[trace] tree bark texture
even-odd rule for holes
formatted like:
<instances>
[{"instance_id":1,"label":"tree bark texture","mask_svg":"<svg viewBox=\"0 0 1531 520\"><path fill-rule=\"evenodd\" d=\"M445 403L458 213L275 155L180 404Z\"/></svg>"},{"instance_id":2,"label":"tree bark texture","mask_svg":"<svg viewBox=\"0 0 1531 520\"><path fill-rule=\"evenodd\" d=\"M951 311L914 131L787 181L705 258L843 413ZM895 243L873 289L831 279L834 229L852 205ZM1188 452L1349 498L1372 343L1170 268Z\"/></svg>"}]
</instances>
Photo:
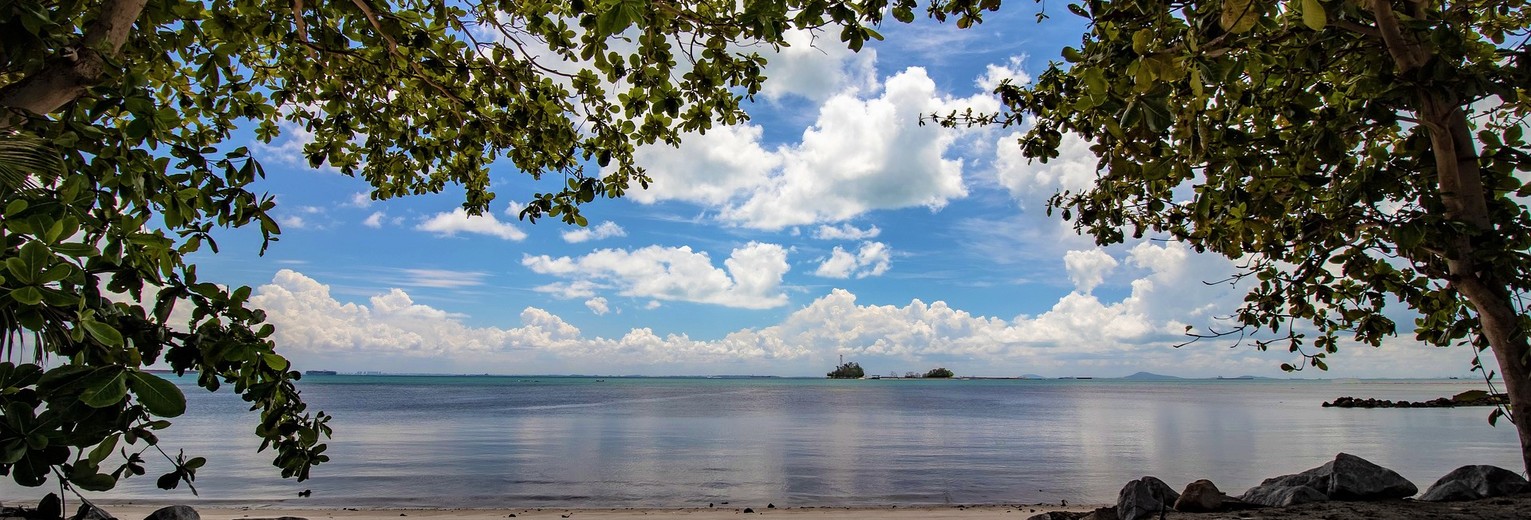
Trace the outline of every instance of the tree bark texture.
<instances>
[{"instance_id":1,"label":"tree bark texture","mask_svg":"<svg viewBox=\"0 0 1531 520\"><path fill-rule=\"evenodd\" d=\"M106 58L116 56L132 31L134 23L144 10L147 0L105 0L95 19L88 24L79 42L50 60L46 66L34 73L0 89L0 106L10 113L0 114L0 129L13 128L28 116L49 114L80 97L86 89L99 83L106 66Z\"/></svg>"}]
</instances>

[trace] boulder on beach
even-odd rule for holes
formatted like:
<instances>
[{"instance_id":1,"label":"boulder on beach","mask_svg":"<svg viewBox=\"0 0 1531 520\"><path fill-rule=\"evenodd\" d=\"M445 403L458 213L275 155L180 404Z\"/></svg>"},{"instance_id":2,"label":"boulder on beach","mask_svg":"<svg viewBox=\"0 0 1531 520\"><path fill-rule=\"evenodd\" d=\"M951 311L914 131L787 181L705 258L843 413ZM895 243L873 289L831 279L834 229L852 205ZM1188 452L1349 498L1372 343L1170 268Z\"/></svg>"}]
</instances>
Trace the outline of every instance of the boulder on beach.
<instances>
[{"instance_id":1,"label":"boulder on beach","mask_svg":"<svg viewBox=\"0 0 1531 520\"><path fill-rule=\"evenodd\" d=\"M1201 479L1189 484L1180 495L1173 505L1174 510L1184 512L1210 512L1221 511L1224 503L1229 498L1217 488L1210 480Z\"/></svg>"},{"instance_id":2,"label":"boulder on beach","mask_svg":"<svg viewBox=\"0 0 1531 520\"><path fill-rule=\"evenodd\" d=\"M1456 469L1437 480L1418 500L1437 502L1475 500L1531 492L1531 483L1513 471L1490 465L1468 465Z\"/></svg>"},{"instance_id":3,"label":"boulder on beach","mask_svg":"<svg viewBox=\"0 0 1531 520\"><path fill-rule=\"evenodd\" d=\"M1417 487L1397 473L1356 456L1340 452L1335 459L1319 467L1296 474L1267 479L1240 497L1243 501L1268 506L1284 506L1323 500L1365 501L1406 498L1419 492ZM1311 492L1298 488L1309 488Z\"/></svg>"},{"instance_id":4,"label":"boulder on beach","mask_svg":"<svg viewBox=\"0 0 1531 520\"><path fill-rule=\"evenodd\" d=\"M1169 510L1180 496L1179 494L1161 480L1151 476L1145 476L1140 479L1128 482L1120 491L1116 509L1121 520L1139 520L1159 517L1161 512Z\"/></svg>"},{"instance_id":5,"label":"boulder on beach","mask_svg":"<svg viewBox=\"0 0 1531 520\"><path fill-rule=\"evenodd\" d=\"M175 505L162 508L155 511L143 520L200 520L200 516L194 508L184 505Z\"/></svg>"}]
</instances>

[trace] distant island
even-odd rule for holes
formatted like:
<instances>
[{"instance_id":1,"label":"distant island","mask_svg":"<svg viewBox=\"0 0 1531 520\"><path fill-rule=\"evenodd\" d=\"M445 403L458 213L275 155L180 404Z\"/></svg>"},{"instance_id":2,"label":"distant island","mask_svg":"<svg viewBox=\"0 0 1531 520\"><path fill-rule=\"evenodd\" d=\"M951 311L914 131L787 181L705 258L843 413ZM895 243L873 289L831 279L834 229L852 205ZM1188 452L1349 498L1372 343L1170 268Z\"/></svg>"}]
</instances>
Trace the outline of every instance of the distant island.
<instances>
[{"instance_id":1,"label":"distant island","mask_svg":"<svg viewBox=\"0 0 1531 520\"><path fill-rule=\"evenodd\" d=\"M834 370L828 373L827 377L833 379L859 379L865 377L865 373L862 367L857 362L846 362L841 364Z\"/></svg>"},{"instance_id":2,"label":"distant island","mask_svg":"<svg viewBox=\"0 0 1531 520\"><path fill-rule=\"evenodd\" d=\"M308 370L304 372L305 375L314 376L331 376L338 375L338 371L328 370Z\"/></svg>"}]
</instances>

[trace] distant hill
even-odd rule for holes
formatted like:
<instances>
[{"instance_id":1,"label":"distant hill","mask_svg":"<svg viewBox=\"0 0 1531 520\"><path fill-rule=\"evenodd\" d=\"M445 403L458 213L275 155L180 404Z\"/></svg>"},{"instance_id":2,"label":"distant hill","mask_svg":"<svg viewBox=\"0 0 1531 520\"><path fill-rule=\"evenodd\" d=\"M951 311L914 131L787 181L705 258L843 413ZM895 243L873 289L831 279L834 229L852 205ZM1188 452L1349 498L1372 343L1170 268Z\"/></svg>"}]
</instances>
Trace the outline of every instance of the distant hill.
<instances>
[{"instance_id":1,"label":"distant hill","mask_svg":"<svg viewBox=\"0 0 1531 520\"><path fill-rule=\"evenodd\" d=\"M1151 381L1170 380L1180 380L1184 378L1147 372L1140 372L1142 371L1120 378L1127 380Z\"/></svg>"},{"instance_id":2,"label":"distant hill","mask_svg":"<svg viewBox=\"0 0 1531 520\"><path fill-rule=\"evenodd\" d=\"M1041 375L1033 374L1024 374L1019 377L1026 379L1049 379L1046 377Z\"/></svg>"}]
</instances>

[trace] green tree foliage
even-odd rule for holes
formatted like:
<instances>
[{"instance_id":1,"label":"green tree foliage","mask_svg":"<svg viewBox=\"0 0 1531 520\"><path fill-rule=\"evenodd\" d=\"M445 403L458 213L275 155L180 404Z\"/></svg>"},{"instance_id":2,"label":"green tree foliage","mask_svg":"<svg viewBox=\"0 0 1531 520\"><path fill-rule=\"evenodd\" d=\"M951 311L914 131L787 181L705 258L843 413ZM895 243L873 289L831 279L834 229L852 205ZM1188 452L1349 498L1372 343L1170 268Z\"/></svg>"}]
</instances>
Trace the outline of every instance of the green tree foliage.
<instances>
[{"instance_id":1,"label":"green tree foliage","mask_svg":"<svg viewBox=\"0 0 1531 520\"><path fill-rule=\"evenodd\" d=\"M943 367L938 367L927 372L921 377L928 378L951 378L956 375L950 370Z\"/></svg>"},{"instance_id":2,"label":"green tree foliage","mask_svg":"<svg viewBox=\"0 0 1531 520\"><path fill-rule=\"evenodd\" d=\"M828 373L826 377L834 379L858 379L864 377L865 373L862 367L857 362L847 362L838 366L835 370Z\"/></svg>"},{"instance_id":3,"label":"green tree foliage","mask_svg":"<svg viewBox=\"0 0 1531 520\"><path fill-rule=\"evenodd\" d=\"M489 207L491 163L547 180L550 190L532 195L522 218L552 217L583 226L580 205L650 183L632 155L639 144L678 142L681 133L744 121L741 99L760 91L765 59L755 51L783 46L785 30L808 29L830 32L853 50L881 36L872 29L889 12L902 21L913 19L913 0L847 0L677 1L619 0L442 2L423 0L205 0L0 0L0 257L0 349L0 471L22 485L39 486L51 475L89 491L112 488L119 479L145 473L145 450L158 450L155 434L186 407L179 387L142 369L158 362L211 391L229 384L261 415L256 431L284 476L303 479L324 456L329 416L308 411L294 383L300 376L276 350L263 311L246 306L252 290L201 279L186 256L206 248L216 252L215 229L252 226L261 230L264 250L279 235L271 198L252 191L264 172L247 149L229 140L237 127L251 129L269 143L290 124L314 136L303 152L309 162L368 180L377 200L462 186L466 211L477 215ZM203 459L164 455L172 464L159 486L190 485ZM936 3L929 14L970 25L981 8L973 3Z\"/></svg>"},{"instance_id":4,"label":"green tree foliage","mask_svg":"<svg viewBox=\"0 0 1531 520\"><path fill-rule=\"evenodd\" d=\"M1343 340L1376 346L1399 328L1384 307L1401 304L1415 311L1414 336L1429 345L1468 344L1495 354L1514 411L1531 409L1527 333L1531 324L1520 298L1531 285L1531 219L1525 203L1531 190L1517 175L1531 169L1524 120L1531 107L1531 54L1525 46L1529 22L1520 2L1499 0L1321 0L1249 1L1088 0L1067 8L1090 21L1088 33L1030 86L1006 85L999 90L1007 110L990 118L945 117L945 124L997 123L1031 125L1019 144L1026 155L1046 162L1069 133L1087 139L1099 158L1097 184L1083 191L1059 193L1049 206L1104 245L1155 233L1234 259L1243 270L1229 282L1249 291L1231 330L1187 330L1198 337L1237 335L1263 350L1275 346L1299 354L1305 365L1322 369ZM1527 468L1531 470L1531 422L1516 420Z\"/></svg>"}]
</instances>

